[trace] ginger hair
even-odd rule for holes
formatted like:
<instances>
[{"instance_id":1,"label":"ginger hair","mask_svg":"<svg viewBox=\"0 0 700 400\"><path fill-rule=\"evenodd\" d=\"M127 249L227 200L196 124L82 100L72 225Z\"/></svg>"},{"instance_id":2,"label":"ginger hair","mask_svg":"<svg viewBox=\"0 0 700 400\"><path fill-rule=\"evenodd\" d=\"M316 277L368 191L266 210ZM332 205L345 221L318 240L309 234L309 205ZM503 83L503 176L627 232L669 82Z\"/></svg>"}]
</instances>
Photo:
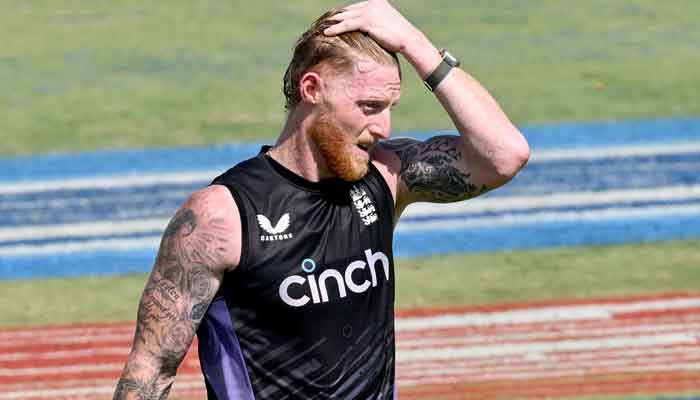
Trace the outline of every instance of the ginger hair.
<instances>
[{"instance_id":1,"label":"ginger hair","mask_svg":"<svg viewBox=\"0 0 700 400\"><path fill-rule=\"evenodd\" d=\"M289 110L294 109L301 100L299 84L304 74L310 71L315 71L319 72L322 67L339 74L349 72L359 60L369 58L379 63L387 65L396 65L401 78L400 64L396 53L386 50L367 34L359 31L348 32L335 36L326 36L323 31L337 22L332 17L341 12L343 8L337 8L322 14L298 40L295 45L292 59L284 75L283 82L283 92L286 99L285 108Z\"/></svg>"}]
</instances>

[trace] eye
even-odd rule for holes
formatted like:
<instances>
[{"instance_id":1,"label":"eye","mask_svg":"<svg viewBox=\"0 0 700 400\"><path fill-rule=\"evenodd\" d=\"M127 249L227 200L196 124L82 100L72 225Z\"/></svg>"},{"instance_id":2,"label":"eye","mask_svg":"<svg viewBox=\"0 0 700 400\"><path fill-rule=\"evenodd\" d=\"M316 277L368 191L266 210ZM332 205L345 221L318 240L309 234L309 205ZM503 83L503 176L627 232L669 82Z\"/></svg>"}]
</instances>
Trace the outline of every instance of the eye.
<instances>
[{"instance_id":1,"label":"eye","mask_svg":"<svg viewBox=\"0 0 700 400\"><path fill-rule=\"evenodd\" d=\"M374 101L361 101L357 103L365 115L370 115L379 114L386 108L386 104L382 102Z\"/></svg>"}]
</instances>

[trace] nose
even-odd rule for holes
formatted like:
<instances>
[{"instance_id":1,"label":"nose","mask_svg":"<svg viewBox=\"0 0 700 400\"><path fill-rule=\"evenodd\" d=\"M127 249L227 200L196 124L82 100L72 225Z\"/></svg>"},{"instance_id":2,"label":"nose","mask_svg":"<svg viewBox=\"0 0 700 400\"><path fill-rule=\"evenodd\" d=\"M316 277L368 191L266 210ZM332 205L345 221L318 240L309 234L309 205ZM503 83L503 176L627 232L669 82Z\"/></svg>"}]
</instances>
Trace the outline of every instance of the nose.
<instances>
[{"instance_id":1,"label":"nose","mask_svg":"<svg viewBox=\"0 0 700 400\"><path fill-rule=\"evenodd\" d=\"M391 112L389 108L387 108L384 110L375 116L375 117L368 127L369 133L373 136L378 139L387 139L390 137L391 129Z\"/></svg>"}]
</instances>

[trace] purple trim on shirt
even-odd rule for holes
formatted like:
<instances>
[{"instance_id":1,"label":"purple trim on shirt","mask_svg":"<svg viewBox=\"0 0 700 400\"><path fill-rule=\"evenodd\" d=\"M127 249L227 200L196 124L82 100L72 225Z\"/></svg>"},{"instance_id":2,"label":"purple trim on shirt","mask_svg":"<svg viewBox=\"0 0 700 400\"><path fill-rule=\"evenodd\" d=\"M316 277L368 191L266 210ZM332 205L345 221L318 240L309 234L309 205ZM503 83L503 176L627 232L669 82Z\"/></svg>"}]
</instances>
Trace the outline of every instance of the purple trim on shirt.
<instances>
[{"instance_id":1,"label":"purple trim on shirt","mask_svg":"<svg viewBox=\"0 0 700 400\"><path fill-rule=\"evenodd\" d=\"M223 298L216 298L211 304L207 313L202 321L197 333L199 343L198 348L201 367L206 380L216 396L216 400L255 400L248 372L226 303Z\"/></svg>"}]
</instances>

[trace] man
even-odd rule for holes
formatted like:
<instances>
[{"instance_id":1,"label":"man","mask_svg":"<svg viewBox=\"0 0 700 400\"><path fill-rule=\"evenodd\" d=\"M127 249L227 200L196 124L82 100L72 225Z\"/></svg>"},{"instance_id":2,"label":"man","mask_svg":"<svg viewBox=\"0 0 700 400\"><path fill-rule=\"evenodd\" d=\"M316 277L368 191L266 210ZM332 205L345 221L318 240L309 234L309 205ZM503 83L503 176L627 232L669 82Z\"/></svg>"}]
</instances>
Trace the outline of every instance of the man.
<instances>
[{"instance_id":1,"label":"man","mask_svg":"<svg viewBox=\"0 0 700 400\"><path fill-rule=\"evenodd\" d=\"M209 399L385 399L395 397L392 230L404 207L416 201L447 202L465 200L504 184L516 174L530 156L527 143L489 94L446 53L438 50L386 0L369 0L323 15L299 40L283 82L289 116L276 144L218 177L212 185L193 194L176 214L164 233L157 261L141 298L133 347L116 390L114 399L159 399L167 396L179 365L196 333L199 338L199 352ZM460 136L438 136L424 142L408 139L378 141L389 138L391 108L399 101L401 76L396 54L400 52L432 89L460 132Z\"/></svg>"}]
</instances>

